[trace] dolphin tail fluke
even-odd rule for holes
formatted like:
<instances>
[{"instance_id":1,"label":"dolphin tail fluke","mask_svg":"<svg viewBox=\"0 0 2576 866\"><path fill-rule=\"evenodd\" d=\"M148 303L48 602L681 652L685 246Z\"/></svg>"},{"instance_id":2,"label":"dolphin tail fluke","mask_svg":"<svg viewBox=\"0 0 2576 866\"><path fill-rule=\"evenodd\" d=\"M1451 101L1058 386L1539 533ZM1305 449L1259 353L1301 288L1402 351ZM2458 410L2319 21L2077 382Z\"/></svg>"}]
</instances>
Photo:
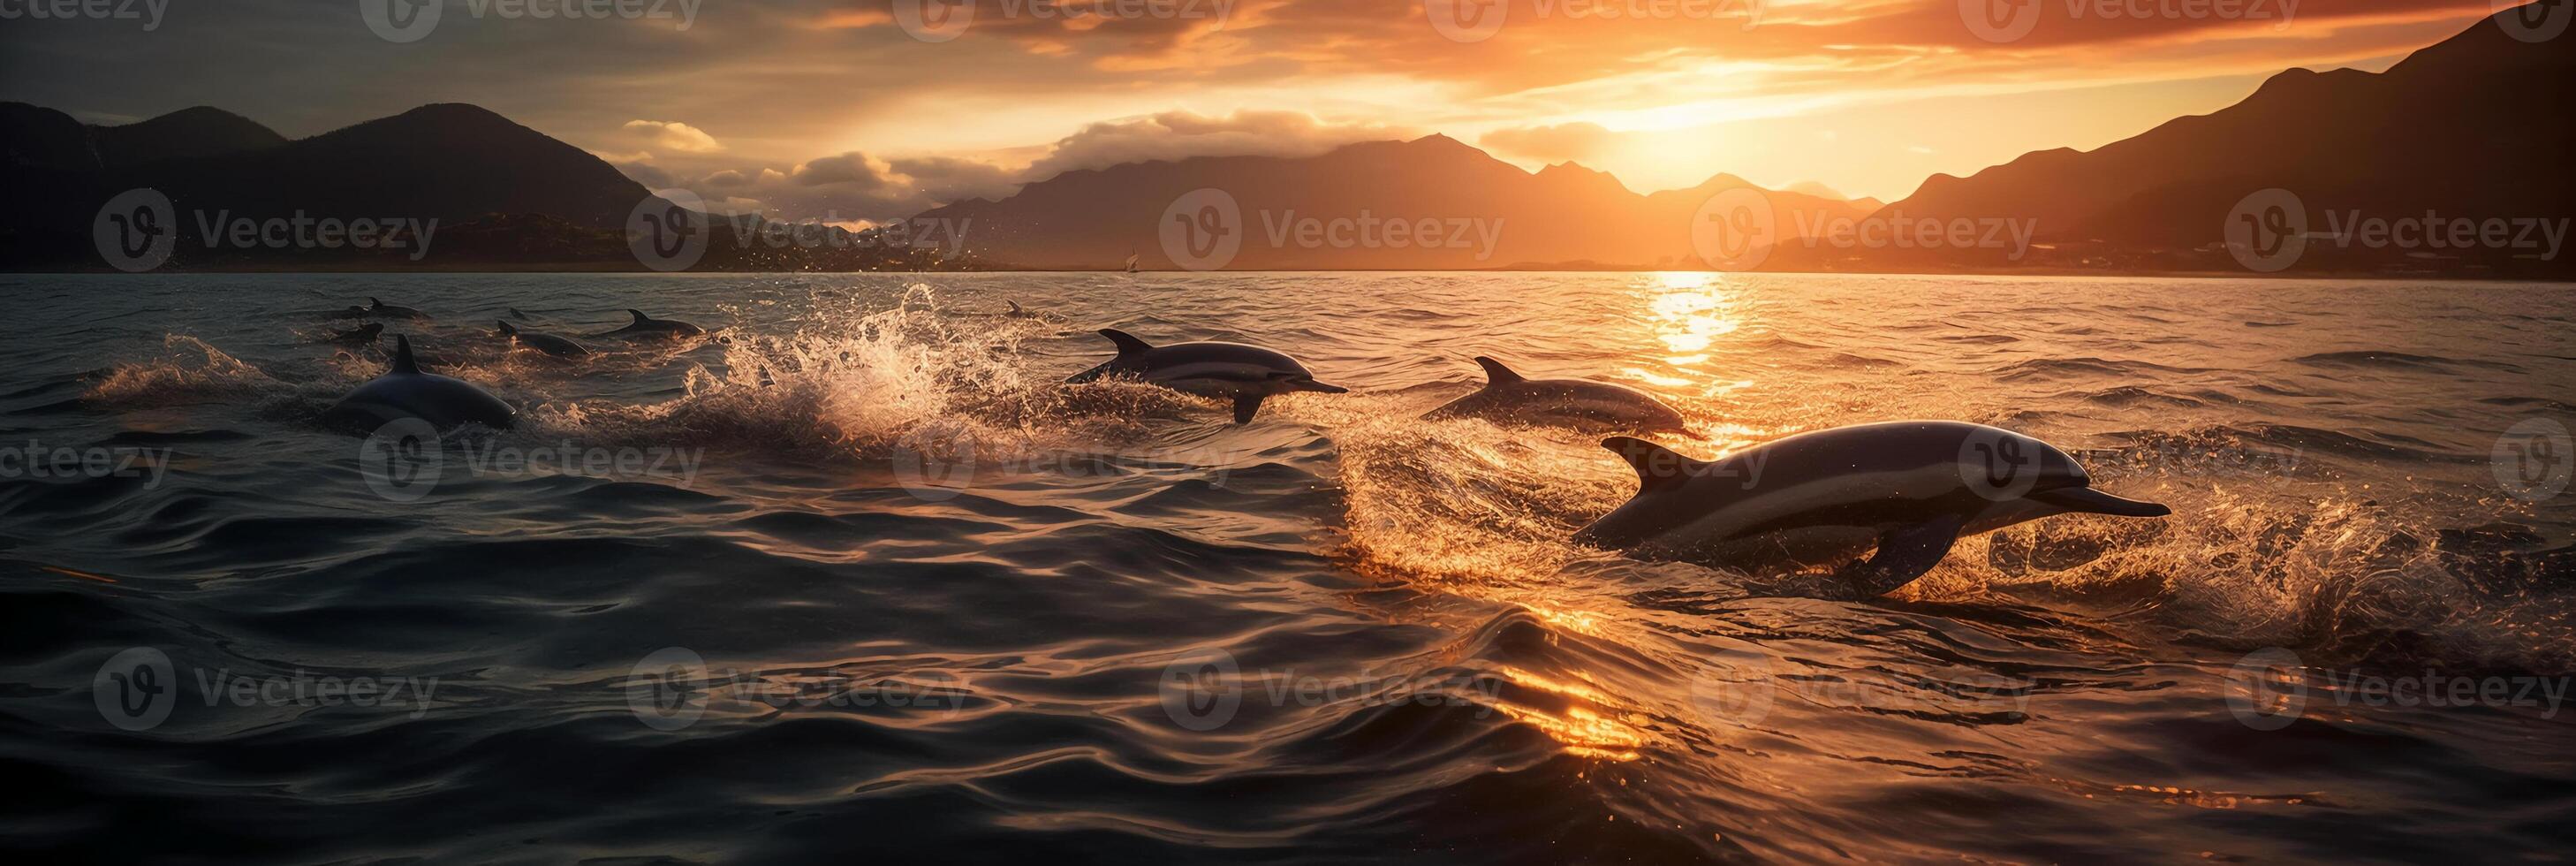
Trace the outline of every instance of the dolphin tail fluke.
<instances>
[{"instance_id":1,"label":"dolphin tail fluke","mask_svg":"<svg viewBox=\"0 0 2576 866\"><path fill-rule=\"evenodd\" d=\"M1708 464L1650 442L1632 437L1618 436L1602 440L1602 446L1620 456L1639 474L1641 495L1679 486L1697 475L1700 469Z\"/></svg>"},{"instance_id":2,"label":"dolphin tail fluke","mask_svg":"<svg viewBox=\"0 0 2576 866\"><path fill-rule=\"evenodd\" d=\"M396 352L388 372L396 374L416 374L420 371L406 335L397 335L397 345Z\"/></svg>"},{"instance_id":3,"label":"dolphin tail fluke","mask_svg":"<svg viewBox=\"0 0 2576 866\"><path fill-rule=\"evenodd\" d=\"M2162 504L2126 499L2087 487L2072 487L2028 493L2025 498L2056 506L2070 512L2100 514L2130 517L2164 517L2172 513L2170 508Z\"/></svg>"},{"instance_id":4,"label":"dolphin tail fluke","mask_svg":"<svg viewBox=\"0 0 2576 866\"><path fill-rule=\"evenodd\" d=\"M1478 356L1472 359L1485 371L1489 381L1488 386L1501 385L1525 381L1525 377L1513 371L1497 360L1486 356Z\"/></svg>"},{"instance_id":5,"label":"dolphin tail fluke","mask_svg":"<svg viewBox=\"0 0 2576 866\"><path fill-rule=\"evenodd\" d=\"M1113 342L1120 355L1139 354L1150 350L1152 346L1144 341L1117 329L1102 328L1097 333Z\"/></svg>"},{"instance_id":6,"label":"dolphin tail fluke","mask_svg":"<svg viewBox=\"0 0 2576 866\"><path fill-rule=\"evenodd\" d=\"M1236 424L1245 424L1252 420L1258 410L1263 399L1262 395L1237 396L1234 400L1234 408L1233 417Z\"/></svg>"}]
</instances>

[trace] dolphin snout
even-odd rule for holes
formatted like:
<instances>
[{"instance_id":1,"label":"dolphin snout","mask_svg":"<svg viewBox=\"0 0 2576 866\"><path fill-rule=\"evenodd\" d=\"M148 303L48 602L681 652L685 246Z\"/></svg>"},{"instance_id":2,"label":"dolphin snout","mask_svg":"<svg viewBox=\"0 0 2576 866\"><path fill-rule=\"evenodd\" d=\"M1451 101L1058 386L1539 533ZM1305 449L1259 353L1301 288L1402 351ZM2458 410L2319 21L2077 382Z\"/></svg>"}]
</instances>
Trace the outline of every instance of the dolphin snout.
<instances>
[{"instance_id":1,"label":"dolphin snout","mask_svg":"<svg viewBox=\"0 0 2576 866\"><path fill-rule=\"evenodd\" d=\"M1301 390L1305 390L1330 394L1341 394L1348 393L1349 389L1342 387L1321 383L1310 379L1299 381L1295 383Z\"/></svg>"}]
</instances>

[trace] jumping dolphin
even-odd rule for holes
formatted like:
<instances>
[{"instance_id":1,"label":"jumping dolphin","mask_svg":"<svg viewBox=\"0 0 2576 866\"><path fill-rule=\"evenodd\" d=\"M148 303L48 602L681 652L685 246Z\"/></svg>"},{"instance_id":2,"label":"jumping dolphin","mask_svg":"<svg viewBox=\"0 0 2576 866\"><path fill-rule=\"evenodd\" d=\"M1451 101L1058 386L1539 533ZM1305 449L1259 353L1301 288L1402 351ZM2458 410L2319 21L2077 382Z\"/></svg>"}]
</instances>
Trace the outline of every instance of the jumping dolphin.
<instances>
[{"instance_id":1,"label":"jumping dolphin","mask_svg":"<svg viewBox=\"0 0 2576 866\"><path fill-rule=\"evenodd\" d=\"M496 320L500 336L514 341L518 344L560 358L585 356L590 354L588 349L566 338L546 333L521 331L505 320Z\"/></svg>"},{"instance_id":2,"label":"jumping dolphin","mask_svg":"<svg viewBox=\"0 0 2576 866\"><path fill-rule=\"evenodd\" d=\"M692 324L676 320L654 319L636 309L627 309L633 320L628 326L593 336L644 336L676 338L705 334L704 330Z\"/></svg>"},{"instance_id":3,"label":"jumping dolphin","mask_svg":"<svg viewBox=\"0 0 2576 866\"><path fill-rule=\"evenodd\" d=\"M370 305L364 309L368 315L407 319L426 318L426 314L415 308L385 304L380 299L370 296Z\"/></svg>"},{"instance_id":4,"label":"jumping dolphin","mask_svg":"<svg viewBox=\"0 0 2576 866\"><path fill-rule=\"evenodd\" d=\"M498 430L512 427L516 410L472 384L453 378L420 371L406 336L397 336L397 349L387 372L355 389L323 413L324 423L339 430L366 433L398 419L417 418L444 430L472 421Z\"/></svg>"},{"instance_id":5,"label":"jumping dolphin","mask_svg":"<svg viewBox=\"0 0 2576 866\"><path fill-rule=\"evenodd\" d=\"M1483 388L1430 411L1424 418L1478 417L1496 422L1535 426L1554 426L1595 431L1649 433L1663 432L1690 434L1681 413L1643 391L1621 385L1575 379L1526 379L1493 358L1480 356L1472 359L1484 369L1489 381Z\"/></svg>"},{"instance_id":6,"label":"jumping dolphin","mask_svg":"<svg viewBox=\"0 0 2576 866\"><path fill-rule=\"evenodd\" d=\"M1615 436L1602 442L1637 469L1641 489L1630 501L1575 533L1578 543L1624 551L1631 557L1750 569L1840 567L1836 574L1864 597L1890 592L1933 568L1961 535L1981 533L2055 514L2086 513L2158 518L2172 512L2164 505L2125 499L2092 489L2088 475L2066 453L2030 437L1983 425L1938 421L1904 421L1853 426L1796 434L1713 461L1698 461L1643 440Z\"/></svg>"},{"instance_id":7,"label":"jumping dolphin","mask_svg":"<svg viewBox=\"0 0 2576 866\"><path fill-rule=\"evenodd\" d=\"M348 345L365 345L375 343L384 328L384 324L369 322L349 331L337 333L323 339L318 342Z\"/></svg>"},{"instance_id":8,"label":"jumping dolphin","mask_svg":"<svg viewBox=\"0 0 2576 866\"><path fill-rule=\"evenodd\" d=\"M1117 357L1066 379L1068 383L1090 382L1111 375L1126 375L1189 394L1233 401L1235 424L1250 422L1265 397L1300 391L1342 394L1348 389L1316 382L1312 373L1293 358L1273 350L1238 343L1207 341L1178 343L1156 348L1120 330L1102 329L1097 332L1117 345Z\"/></svg>"}]
</instances>

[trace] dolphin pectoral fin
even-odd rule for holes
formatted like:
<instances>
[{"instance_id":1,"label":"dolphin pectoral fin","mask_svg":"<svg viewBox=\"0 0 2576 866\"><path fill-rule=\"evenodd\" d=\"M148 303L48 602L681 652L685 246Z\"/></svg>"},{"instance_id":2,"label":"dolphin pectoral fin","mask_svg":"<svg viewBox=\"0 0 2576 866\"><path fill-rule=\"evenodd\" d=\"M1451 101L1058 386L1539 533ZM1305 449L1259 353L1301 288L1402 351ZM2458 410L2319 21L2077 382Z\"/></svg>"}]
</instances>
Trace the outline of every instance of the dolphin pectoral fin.
<instances>
[{"instance_id":1,"label":"dolphin pectoral fin","mask_svg":"<svg viewBox=\"0 0 2576 866\"><path fill-rule=\"evenodd\" d=\"M2027 493L2024 498L2055 506L2069 512L2101 514L2130 517L2164 517L2172 513L2170 508L2162 504L2126 499L2087 487L2071 487Z\"/></svg>"},{"instance_id":2,"label":"dolphin pectoral fin","mask_svg":"<svg viewBox=\"0 0 2576 866\"><path fill-rule=\"evenodd\" d=\"M1892 529L1882 534L1876 552L1865 562L1845 567L1837 574L1866 597L1874 597L1895 590L1927 573L1946 556L1964 525L1964 518L1956 515L1945 515L1926 522Z\"/></svg>"},{"instance_id":3,"label":"dolphin pectoral fin","mask_svg":"<svg viewBox=\"0 0 2576 866\"><path fill-rule=\"evenodd\" d=\"M1245 424L1252 420L1258 410L1263 399L1263 395L1246 395L1235 397L1233 416L1235 424Z\"/></svg>"}]
</instances>

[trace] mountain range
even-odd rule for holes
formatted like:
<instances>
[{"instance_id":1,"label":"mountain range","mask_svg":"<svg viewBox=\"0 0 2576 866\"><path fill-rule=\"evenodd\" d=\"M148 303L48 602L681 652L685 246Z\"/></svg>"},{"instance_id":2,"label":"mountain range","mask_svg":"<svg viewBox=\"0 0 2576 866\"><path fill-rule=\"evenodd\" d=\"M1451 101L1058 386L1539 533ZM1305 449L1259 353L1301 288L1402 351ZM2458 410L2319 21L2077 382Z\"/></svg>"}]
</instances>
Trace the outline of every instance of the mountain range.
<instances>
[{"instance_id":1,"label":"mountain range","mask_svg":"<svg viewBox=\"0 0 2576 866\"><path fill-rule=\"evenodd\" d=\"M1805 271L1971 271L2240 272L2244 243L2228 247L2229 229L2258 190L2285 189L2307 225L2308 245L2290 272L2571 278L2576 255L2511 245L2467 249L2377 246L2351 231L2349 214L2391 219L2567 221L2576 208L2576 37L2525 41L2489 18L2380 72L2284 70L2241 102L2207 115L2184 117L2091 151L2041 150L1964 177L1937 175L1891 204L1759 186L1723 173L1693 188L1638 194L1607 174L1567 162L1527 171L1446 136L1350 144L1313 157L1209 156L1070 171L1024 185L1007 197L950 202L915 218L942 221L964 238L966 256L854 243L778 251L740 241L762 223L724 223L698 270L1111 269L1133 256L1142 269L1695 269L1709 265L1712 245L1736 255L1722 266ZM309 267L639 269L625 239L629 215L669 205L598 157L473 105L436 104L296 141L234 114L202 106L119 127L83 124L54 109L0 102L0 175L18 204L0 212L0 268L97 268L91 228L110 196L146 186L166 194L181 213L436 218L445 224L433 257L416 264L380 251L343 251L334 258L179 243L173 269ZM1917 226L2009 226L1968 235L1972 243L1894 243ZM1760 201L1768 217L1752 227L1720 204Z\"/></svg>"}]
</instances>

